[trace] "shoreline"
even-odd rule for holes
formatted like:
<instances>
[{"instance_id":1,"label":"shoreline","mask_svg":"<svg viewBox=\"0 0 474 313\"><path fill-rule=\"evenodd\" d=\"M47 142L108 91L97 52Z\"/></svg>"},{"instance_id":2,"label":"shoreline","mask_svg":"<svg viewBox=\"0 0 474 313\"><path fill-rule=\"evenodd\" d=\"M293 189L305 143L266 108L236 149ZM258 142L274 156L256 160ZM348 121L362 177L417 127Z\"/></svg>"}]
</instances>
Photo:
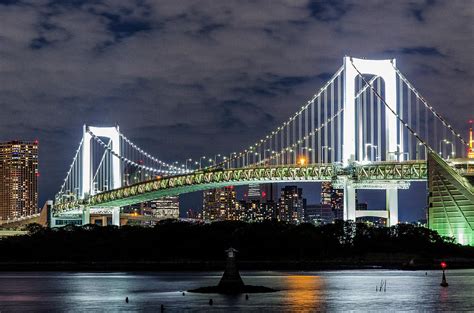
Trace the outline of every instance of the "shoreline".
<instances>
[{"instance_id":1,"label":"shoreline","mask_svg":"<svg viewBox=\"0 0 474 313\"><path fill-rule=\"evenodd\" d=\"M225 261L196 261L162 262L145 261L135 262L101 261L99 262L0 262L0 272L6 272L17 271L21 272L38 271L96 271L100 272L107 271L154 272L193 271L222 271L225 267ZM317 271L344 270L371 269L404 270L410 271L415 270L434 270L439 269L439 260L434 260L431 262L422 262L409 264L408 262L351 262L340 260L342 261L329 261L325 262L315 261L238 261L238 268L242 271ZM449 265L449 269L474 269L474 259L444 259Z\"/></svg>"}]
</instances>

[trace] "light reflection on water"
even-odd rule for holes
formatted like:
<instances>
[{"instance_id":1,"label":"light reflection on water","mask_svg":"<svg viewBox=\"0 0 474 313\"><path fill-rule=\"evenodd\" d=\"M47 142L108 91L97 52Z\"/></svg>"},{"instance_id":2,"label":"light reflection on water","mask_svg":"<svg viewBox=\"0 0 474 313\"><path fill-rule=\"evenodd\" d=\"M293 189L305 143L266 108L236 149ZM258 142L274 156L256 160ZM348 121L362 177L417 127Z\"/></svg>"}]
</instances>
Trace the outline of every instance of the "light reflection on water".
<instances>
[{"instance_id":1,"label":"light reflection on water","mask_svg":"<svg viewBox=\"0 0 474 313\"><path fill-rule=\"evenodd\" d=\"M324 311L323 279L321 276L307 275L291 275L289 276L284 276L283 284L287 289L284 295L284 301L283 306L289 308L298 308L302 310L309 310L313 308L317 308Z\"/></svg>"},{"instance_id":2,"label":"light reflection on water","mask_svg":"<svg viewBox=\"0 0 474 313\"><path fill-rule=\"evenodd\" d=\"M49 272L0 273L0 312L92 312L96 311L113 312L159 312L161 303L166 307L165 312L303 312L326 311L426 311L474 311L474 270L450 270L447 274L450 285L447 289L440 287L441 273L437 271L414 271L370 270L306 272L242 272L242 277L247 284L268 286L281 291L265 294L250 294L247 301L244 295L235 296L211 295L187 293L183 296L181 291L199 287L218 284L221 272L133 273L83 273ZM381 280L387 280L387 292L375 291ZM208 304L210 297L214 302L213 307ZM127 304L124 300L128 296L131 301Z\"/></svg>"}]
</instances>

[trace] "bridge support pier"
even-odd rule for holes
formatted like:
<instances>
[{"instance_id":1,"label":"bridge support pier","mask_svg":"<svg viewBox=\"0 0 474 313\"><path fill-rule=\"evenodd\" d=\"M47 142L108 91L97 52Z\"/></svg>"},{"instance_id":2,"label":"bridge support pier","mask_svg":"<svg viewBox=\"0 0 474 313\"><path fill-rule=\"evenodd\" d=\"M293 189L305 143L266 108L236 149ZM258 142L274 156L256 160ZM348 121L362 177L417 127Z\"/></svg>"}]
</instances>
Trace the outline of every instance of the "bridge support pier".
<instances>
[{"instance_id":1,"label":"bridge support pier","mask_svg":"<svg viewBox=\"0 0 474 313\"><path fill-rule=\"evenodd\" d=\"M389 217L387 222L387 226L393 226L397 224L398 224L398 190L396 189L387 189L386 192L386 208L388 212L389 210Z\"/></svg>"},{"instance_id":2,"label":"bridge support pier","mask_svg":"<svg viewBox=\"0 0 474 313\"><path fill-rule=\"evenodd\" d=\"M114 207L112 210L112 225L119 226L120 226L120 208L118 207Z\"/></svg>"},{"instance_id":3,"label":"bridge support pier","mask_svg":"<svg viewBox=\"0 0 474 313\"><path fill-rule=\"evenodd\" d=\"M343 216L345 221L351 220L354 221L356 220L356 190L347 180L344 184L344 202L343 211L344 209Z\"/></svg>"},{"instance_id":4,"label":"bridge support pier","mask_svg":"<svg viewBox=\"0 0 474 313\"><path fill-rule=\"evenodd\" d=\"M90 208L88 207L84 207L82 210L82 225L85 225L90 224Z\"/></svg>"}]
</instances>

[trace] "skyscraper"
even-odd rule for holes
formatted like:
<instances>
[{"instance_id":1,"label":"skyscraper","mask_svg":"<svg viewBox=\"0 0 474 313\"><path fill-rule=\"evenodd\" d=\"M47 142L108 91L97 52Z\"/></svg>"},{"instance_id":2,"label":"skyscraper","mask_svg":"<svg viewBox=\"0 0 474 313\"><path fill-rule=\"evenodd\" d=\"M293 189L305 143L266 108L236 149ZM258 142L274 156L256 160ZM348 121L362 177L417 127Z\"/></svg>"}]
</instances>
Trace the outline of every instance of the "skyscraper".
<instances>
[{"instance_id":1,"label":"skyscraper","mask_svg":"<svg viewBox=\"0 0 474 313\"><path fill-rule=\"evenodd\" d=\"M236 192L234 186L228 186L223 188L213 189L204 191L203 196L203 217L205 221L232 220L239 220L240 216L240 207L236 200Z\"/></svg>"},{"instance_id":2,"label":"skyscraper","mask_svg":"<svg viewBox=\"0 0 474 313\"><path fill-rule=\"evenodd\" d=\"M161 219L179 219L179 196L169 196L158 199L150 201L150 207L152 210L153 216L157 217Z\"/></svg>"},{"instance_id":3,"label":"skyscraper","mask_svg":"<svg viewBox=\"0 0 474 313\"><path fill-rule=\"evenodd\" d=\"M0 219L10 219L17 218L34 214L38 212L38 185L37 181L39 176L38 169L38 142L9 141L11 142L0 143Z\"/></svg>"},{"instance_id":4,"label":"skyscraper","mask_svg":"<svg viewBox=\"0 0 474 313\"><path fill-rule=\"evenodd\" d=\"M280 221L284 221L297 224L303 222L305 214L306 200L302 198L302 189L295 186L286 186L281 189L281 195L278 203L277 214L277 219Z\"/></svg>"},{"instance_id":5,"label":"skyscraper","mask_svg":"<svg viewBox=\"0 0 474 313\"><path fill-rule=\"evenodd\" d=\"M332 210L334 215L334 219L343 219L343 194L344 196L343 190L339 189L334 189L331 182L321 182L321 206L330 206Z\"/></svg>"}]
</instances>

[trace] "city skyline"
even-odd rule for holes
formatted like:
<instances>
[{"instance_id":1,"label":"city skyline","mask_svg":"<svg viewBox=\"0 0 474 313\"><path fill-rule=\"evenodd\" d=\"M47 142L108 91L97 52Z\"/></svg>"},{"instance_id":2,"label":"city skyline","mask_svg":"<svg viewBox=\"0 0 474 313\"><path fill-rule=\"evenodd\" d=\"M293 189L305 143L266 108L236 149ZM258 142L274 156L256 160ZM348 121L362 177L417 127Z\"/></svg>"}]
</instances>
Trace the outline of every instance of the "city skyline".
<instances>
[{"instance_id":1,"label":"city skyline","mask_svg":"<svg viewBox=\"0 0 474 313\"><path fill-rule=\"evenodd\" d=\"M397 58L402 70L449 121L465 135L472 91L469 85L472 78L472 65L470 61L472 32L467 8L461 1L450 4L431 2L416 4L388 5L372 10L369 4L336 2L332 4L296 3L276 2L268 9L282 14L251 15L264 7L252 7L230 3L217 6L168 4L165 8L160 4L143 5L128 3L118 5L48 1L36 4L20 1L1 3L0 18L7 23L0 30L2 57L0 67L6 75L1 75L1 104L6 113L1 116L0 140L23 139L39 139L41 146L40 206L55 194L80 136L77 130L84 124L113 125L117 123L141 145L149 146L152 154L168 161L236 151L259 138L307 99L314 89L321 86L340 64L340 58L345 54L375 58ZM371 27L374 16L391 15L384 28ZM362 11L367 18L358 20L358 27L354 30L348 27ZM188 11L206 19L175 18ZM19 127L6 117L13 114L22 121ZM91 32L83 31L84 24L91 25ZM182 54L184 46L193 53ZM223 20L223 12L228 12L229 18ZM390 31L395 23L397 32ZM331 42L328 37L339 38Z\"/></svg>"}]
</instances>

